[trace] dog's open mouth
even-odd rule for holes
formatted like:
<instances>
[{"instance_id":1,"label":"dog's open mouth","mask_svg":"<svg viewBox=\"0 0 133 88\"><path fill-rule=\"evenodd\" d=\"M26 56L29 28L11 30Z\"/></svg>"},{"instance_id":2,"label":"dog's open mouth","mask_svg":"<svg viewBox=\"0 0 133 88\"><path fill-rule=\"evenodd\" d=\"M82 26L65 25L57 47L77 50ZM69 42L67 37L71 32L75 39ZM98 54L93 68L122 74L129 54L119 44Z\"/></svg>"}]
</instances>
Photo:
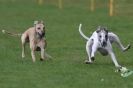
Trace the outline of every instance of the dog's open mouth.
<instances>
[{"instance_id":1,"label":"dog's open mouth","mask_svg":"<svg viewBox=\"0 0 133 88\"><path fill-rule=\"evenodd\" d=\"M38 35L40 39L44 37L45 35L45 33L40 34L39 32Z\"/></svg>"}]
</instances>

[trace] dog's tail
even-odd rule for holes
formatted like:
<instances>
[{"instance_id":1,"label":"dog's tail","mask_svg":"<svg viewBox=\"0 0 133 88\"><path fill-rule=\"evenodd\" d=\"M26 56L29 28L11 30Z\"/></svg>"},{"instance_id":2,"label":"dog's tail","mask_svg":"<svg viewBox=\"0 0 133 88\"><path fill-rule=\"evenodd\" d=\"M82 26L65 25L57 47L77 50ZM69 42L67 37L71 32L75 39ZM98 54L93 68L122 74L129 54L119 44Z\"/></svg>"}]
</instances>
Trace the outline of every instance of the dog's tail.
<instances>
[{"instance_id":1,"label":"dog's tail","mask_svg":"<svg viewBox=\"0 0 133 88\"><path fill-rule=\"evenodd\" d=\"M17 36L19 37L23 34L18 33L14 33L6 31L7 30L2 30L3 35L4 34L7 34L11 36Z\"/></svg>"},{"instance_id":2,"label":"dog's tail","mask_svg":"<svg viewBox=\"0 0 133 88\"><path fill-rule=\"evenodd\" d=\"M87 40L89 40L89 37L88 37L83 33L81 29L82 25L81 23L79 26L79 32L81 35L81 36Z\"/></svg>"}]
</instances>

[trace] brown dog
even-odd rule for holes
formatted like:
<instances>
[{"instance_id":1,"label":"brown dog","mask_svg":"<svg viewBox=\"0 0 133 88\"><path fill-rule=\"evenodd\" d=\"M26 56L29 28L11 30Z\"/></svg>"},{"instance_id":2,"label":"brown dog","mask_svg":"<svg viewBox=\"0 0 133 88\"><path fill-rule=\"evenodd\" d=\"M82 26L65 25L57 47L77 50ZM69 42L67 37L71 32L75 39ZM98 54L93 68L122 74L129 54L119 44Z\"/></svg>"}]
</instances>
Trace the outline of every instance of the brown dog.
<instances>
[{"instance_id":1,"label":"brown dog","mask_svg":"<svg viewBox=\"0 0 133 88\"><path fill-rule=\"evenodd\" d=\"M26 43L29 43L30 44L31 54L33 62L37 61L36 60L35 55L35 51L41 51L41 59L39 60L44 60L46 56L47 57L51 58L52 57L45 52L46 44L47 46L46 40L44 36L45 36L45 26L43 22L44 21L34 21L34 26L29 28L30 29L28 29L22 34L17 34L8 32L4 30L1 31L4 33L6 33L11 35L14 36L19 35L17 36L21 35L22 47L22 58L26 57L25 56L25 47Z\"/></svg>"},{"instance_id":2,"label":"brown dog","mask_svg":"<svg viewBox=\"0 0 133 88\"><path fill-rule=\"evenodd\" d=\"M25 44L29 42L30 44L31 54L33 62L35 62L36 58L35 60L35 51L41 51L41 60L44 60L44 54L45 50L44 49L46 46L46 39L44 38L45 34L45 29L44 25L42 21L39 22L37 21L34 22L34 27L32 27L27 30L23 33L21 37L22 45L22 58L26 57L25 56Z\"/></svg>"}]
</instances>

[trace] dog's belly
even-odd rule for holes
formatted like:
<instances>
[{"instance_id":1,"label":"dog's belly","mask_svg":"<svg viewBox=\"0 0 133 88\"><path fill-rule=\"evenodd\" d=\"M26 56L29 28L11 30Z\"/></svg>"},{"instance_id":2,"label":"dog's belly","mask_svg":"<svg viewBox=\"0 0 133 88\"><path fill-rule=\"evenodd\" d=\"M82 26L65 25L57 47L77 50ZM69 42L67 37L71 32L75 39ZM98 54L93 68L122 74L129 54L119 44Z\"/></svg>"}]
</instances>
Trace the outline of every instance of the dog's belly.
<instances>
[{"instance_id":1,"label":"dog's belly","mask_svg":"<svg viewBox=\"0 0 133 88\"><path fill-rule=\"evenodd\" d=\"M25 40L27 42L29 42L29 36L27 36Z\"/></svg>"},{"instance_id":2,"label":"dog's belly","mask_svg":"<svg viewBox=\"0 0 133 88\"><path fill-rule=\"evenodd\" d=\"M107 56L108 55L108 51L106 49L102 48L98 48L98 50L103 56Z\"/></svg>"},{"instance_id":3,"label":"dog's belly","mask_svg":"<svg viewBox=\"0 0 133 88\"><path fill-rule=\"evenodd\" d=\"M41 51L41 49L38 45L35 50L36 51Z\"/></svg>"}]
</instances>

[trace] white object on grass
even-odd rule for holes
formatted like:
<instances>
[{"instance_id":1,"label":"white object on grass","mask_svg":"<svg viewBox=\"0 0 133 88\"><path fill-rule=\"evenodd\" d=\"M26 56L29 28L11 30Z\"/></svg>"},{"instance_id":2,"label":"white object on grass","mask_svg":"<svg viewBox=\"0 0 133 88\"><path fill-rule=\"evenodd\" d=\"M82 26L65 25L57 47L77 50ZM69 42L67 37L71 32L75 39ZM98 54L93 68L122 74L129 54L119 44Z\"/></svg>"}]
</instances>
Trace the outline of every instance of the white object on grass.
<instances>
[{"instance_id":1,"label":"white object on grass","mask_svg":"<svg viewBox=\"0 0 133 88\"><path fill-rule=\"evenodd\" d=\"M122 78L123 77L127 77L133 74L133 71L130 70L125 67L122 67L120 70Z\"/></svg>"},{"instance_id":2,"label":"white object on grass","mask_svg":"<svg viewBox=\"0 0 133 88\"><path fill-rule=\"evenodd\" d=\"M2 30L2 33L5 33L5 30Z\"/></svg>"},{"instance_id":3,"label":"white object on grass","mask_svg":"<svg viewBox=\"0 0 133 88\"><path fill-rule=\"evenodd\" d=\"M101 81L102 82L105 80L102 78Z\"/></svg>"},{"instance_id":4,"label":"white object on grass","mask_svg":"<svg viewBox=\"0 0 133 88\"><path fill-rule=\"evenodd\" d=\"M133 74L133 71L128 70L127 72L123 73L121 73L122 78L123 77L127 77Z\"/></svg>"},{"instance_id":5,"label":"white object on grass","mask_svg":"<svg viewBox=\"0 0 133 88\"><path fill-rule=\"evenodd\" d=\"M121 73L124 73L129 71L126 67L122 67L120 70Z\"/></svg>"}]
</instances>

